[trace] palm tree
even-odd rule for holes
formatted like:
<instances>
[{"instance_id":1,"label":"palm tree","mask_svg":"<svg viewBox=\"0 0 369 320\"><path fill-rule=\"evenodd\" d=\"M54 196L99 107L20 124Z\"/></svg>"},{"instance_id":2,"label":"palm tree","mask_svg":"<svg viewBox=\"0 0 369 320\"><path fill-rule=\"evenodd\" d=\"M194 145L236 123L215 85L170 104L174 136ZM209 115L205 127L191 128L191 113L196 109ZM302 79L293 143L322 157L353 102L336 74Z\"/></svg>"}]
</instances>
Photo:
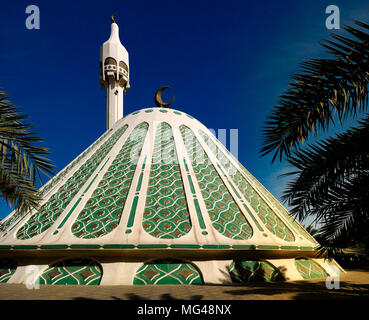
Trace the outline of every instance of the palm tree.
<instances>
[{"instance_id":1,"label":"palm tree","mask_svg":"<svg viewBox=\"0 0 369 320\"><path fill-rule=\"evenodd\" d=\"M37 208L40 198L38 191L36 187L38 183L42 183L41 174L49 176L52 174L54 166L45 156L49 154L48 149L36 146L34 144L43 141L43 138L38 137L35 133L29 131L33 126L23 122L28 116L20 115L16 106L8 100L8 94L0 88L0 194L10 207L17 209L19 214L23 214L27 212L32 208Z\"/></svg>"},{"instance_id":2,"label":"palm tree","mask_svg":"<svg viewBox=\"0 0 369 320\"><path fill-rule=\"evenodd\" d=\"M319 231L319 230L313 227L313 225L309 224L311 225L304 226L304 227L309 234L314 237L314 236L318 235Z\"/></svg>"},{"instance_id":3,"label":"palm tree","mask_svg":"<svg viewBox=\"0 0 369 320\"><path fill-rule=\"evenodd\" d=\"M261 152L262 156L273 152L272 162L285 160L297 169L287 174L295 176L289 183L282 197L292 208L290 213L302 220L311 215L321 226L319 236L325 247L338 248L356 242L364 243L369 249L369 239L367 235L369 228L369 131L368 96L369 70L369 25L355 20L356 27L345 26L348 36L332 34L333 40L327 40L322 43L332 57L321 59L310 59L302 63L300 72L294 75L288 89L280 96L279 104L274 107L266 122L263 132ZM312 136L317 138L318 133L325 132L332 126L343 126L349 117L356 117L360 115L364 115L356 126L316 142L307 142Z\"/></svg>"}]
</instances>

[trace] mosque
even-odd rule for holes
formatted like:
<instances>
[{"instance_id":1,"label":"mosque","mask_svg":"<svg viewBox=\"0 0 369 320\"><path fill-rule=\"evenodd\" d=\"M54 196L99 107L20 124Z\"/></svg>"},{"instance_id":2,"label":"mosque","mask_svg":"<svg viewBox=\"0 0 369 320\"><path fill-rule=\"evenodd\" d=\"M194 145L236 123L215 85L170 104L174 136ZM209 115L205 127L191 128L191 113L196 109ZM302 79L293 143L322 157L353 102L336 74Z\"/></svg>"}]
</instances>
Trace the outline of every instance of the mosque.
<instances>
[{"instance_id":1,"label":"mosque","mask_svg":"<svg viewBox=\"0 0 369 320\"><path fill-rule=\"evenodd\" d=\"M138 110L128 115L123 115L123 98L130 86L129 54L119 40L119 28L112 16L111 37L100 48L100 86L107 91L107 131L40 189L43 201L38 209L21 216L16 210L3 220L0 226L0 282L17 283L96 285L201 284L222 284L235 282L300 280L333 276L339 265L317 255L318 243L261 184L237 160L211 133L203 124L182 110L171 109L161 98L162 87L156 94L157 107ZM36 276L30 274L30 270L37 270Z\"/></svg>"}]
</instances>

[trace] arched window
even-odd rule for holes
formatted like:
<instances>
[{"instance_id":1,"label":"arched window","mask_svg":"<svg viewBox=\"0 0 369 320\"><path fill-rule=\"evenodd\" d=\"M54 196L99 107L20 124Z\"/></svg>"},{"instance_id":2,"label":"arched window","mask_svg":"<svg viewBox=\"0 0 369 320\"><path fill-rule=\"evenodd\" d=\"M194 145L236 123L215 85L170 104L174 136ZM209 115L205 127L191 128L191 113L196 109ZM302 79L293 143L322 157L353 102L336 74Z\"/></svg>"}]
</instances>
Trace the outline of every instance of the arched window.
<instances>
[{"instance_id":1,"label":"arched window","mask_svg":"<svg viewBox=\"0 0 369 320\"><path fill-rule=\"evenodd\" d=\"M142 265L136 272L133 282L134 285L148 285L173 284L203 284L202 278L199 271L196 266L192 264L185 261L179 260L172 260L166 259L164 260L156 260L147 262Z\"/></svg>"},{"instance_id":2,"label":"arched window","mask_svg":"<svg viewBox=\"0 0 369 320\"><path fill-rule=\"evenodd\" d=\"M105 59L104 65L117 65L117 63L115 59L111 57L109 57Z\"/></svg>"},{"instance_id":3,"label":"arched window","mask_svg":"<svg viewBox=\"0 0 369 320\"><path fill-rule=\"evenodd\" d=\"M42 284L65 285L99 285L102 277L103 270L100 264L93 260L87 259L68 259L66 260L60 261L48 267L39 278L39 283Z\"/></svg>"},{"instance_id":4,"label":"arched window","mask_svg":"<svg viewBox=\"0 0 369 320\"><path fill-rule=\"evenodd\" d=\"M319 264L312 260L304 258L299 258L295 259L295 266L297 270L303 278L304 279L325 278L329 276L327 273Z\"/></svg>"},{"instance_id":5,"label":"arched window","mask_svg":"<svg viewBox=\"0 0 369 320\"><path fill-rule=\"evenodd\" d=\"M120 67L127 71L128 73L128 67L125 62L121 61L119 61L119 67Z\"/></svg>"},{"instance_id":6,"label":"arched window","mask_svg":"<svg viewBox=\"0 0 369 320\"><path fill-rule=\"evenodd\" d=\"M17 261L13 259L7 258L4 258L0 259L0 283L5 283L9 280L16 270L17 268Z\"/></svg>"},{"instance_id":7,"label":"arched window","mask_svg":"<svg viewBox=\"0 0 369 320\"><path fill-rule=\"evenodd\" d=\"M232 262L228 267L231 278L234 283L257 282L263 282L284 281L285 279L281 271L274 266L270 263L266 261L258 260L238 260Z\"/></svg>"}]
</instances>

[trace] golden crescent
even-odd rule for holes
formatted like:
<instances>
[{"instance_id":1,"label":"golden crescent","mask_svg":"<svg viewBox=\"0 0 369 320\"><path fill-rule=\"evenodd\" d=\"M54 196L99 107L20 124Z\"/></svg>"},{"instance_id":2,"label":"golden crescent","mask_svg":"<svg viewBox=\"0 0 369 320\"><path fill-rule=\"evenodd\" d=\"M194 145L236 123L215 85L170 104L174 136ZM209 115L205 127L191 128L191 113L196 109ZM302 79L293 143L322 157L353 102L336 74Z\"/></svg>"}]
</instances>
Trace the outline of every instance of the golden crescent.
<instances>
[{"instance_id":1,"label":"golden crescent","mask_svg":"<svg viewBox=\"0 0 369 320\"><path fill-rule=\"evenodd\" d=\"M165 89L170 88L172 87L170 86L164 86L160 88L159 88L156 93L155 96L155 102L158 107L169 107L174 101L175 96L173 96L172 100L169 102L163 102L162 97L162 93Z\"/></svg>"},{"instance_id":2,"label":"golden crescent","mask_svg":"<svg viewBox=\"0 0 369 320\"><path fill-rule=\"evenodd\" d=\"M114 23L116 23L116 21L114 17L115 16L117 16L117 14L113 14L111 17L111 21Z\"/></svg>"}]
</instances>

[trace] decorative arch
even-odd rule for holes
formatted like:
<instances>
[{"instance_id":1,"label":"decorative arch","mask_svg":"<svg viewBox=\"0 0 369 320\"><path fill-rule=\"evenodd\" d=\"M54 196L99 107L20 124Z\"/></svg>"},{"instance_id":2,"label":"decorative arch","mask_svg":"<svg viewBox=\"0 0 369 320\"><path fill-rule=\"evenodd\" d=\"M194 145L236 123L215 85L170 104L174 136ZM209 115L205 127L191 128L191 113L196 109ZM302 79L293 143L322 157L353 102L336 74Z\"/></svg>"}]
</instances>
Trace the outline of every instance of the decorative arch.
<instances>
[{"instance_id":1,"label":"decorative arch","mask_svg":"<svg viewBox=\"0 0 369 320\"><path fill-rule=\"evenodd\" d=\"M117 65L117 63L115 59L111 57L107 57L105 60L104 65Z\"/></svg>"},{"instance_id":2,"label":"decorative arch","mask_svg":"<svg viewBox=\"0 0 369 320\"><path fill-rule=\"evenodd\" d=\"M153 285L176 284L183 284L187 285L192 284L203 284L202 276L198 268L193 264L189 262L181 260L173 259L166 259L162 260L152 260L144 263L136 272L133 282L134 285Z\"/></svg>"},{"instance_id":3,"label":"decorative arch","mask_svg":"<svg viewBox=\"0 0 369 320\"><path fill-rule=\"evenodd\" d=\"M15 259L7 258L3 258L1 259L0 260L0 283L6 283L12 276L15 272L17 268L18 264L16 260Z\"/></svg>"},{"instance_id":4,"label":"decorative arch","mask_svg":"<svg viewBox=\"0 0 369 320\"><path fill-rule=\"evenodd\" d=\"M298 258L296 259L295 260L295 266L297 270L303 278L304 279L325 278L329 276L329 274L325 271L326 270L322 267L316 262L310 259L304 258Z\"/></svg>"},{"instance_id":5,"label":"decorative arch","mask_svg":"<svg viewBox=\"0 0 369 320\"><path fill-rule=\"evenodd\" d=\"M273 265L269 262L262 260L235 260L228 267L229 271L232 281L236 283L253 282L265 282L284 281L285 279L280 270Z\"/></svg>"},{"instance_id":6,"label":"decorative arch","mask_svg":"<svg viewBox=\"0 0 369 320\"><path fill-rule=\"evenodd\" d=\"M68 259L57 262L48 267L42 274L39 279L39 284L58 285L99 285L103 274L103 269L101 265L96 261L89 259L84 258L82 259Z\"/></svg>"},{"instance_id":7,"label":"decorative arch","mask_svg":"<svg viewBox=\"0 0 369 320\"><path fill-rule=\"evenodd\" d=\"M119 61L119 67L120 67L127 71L128 73L128 67L126 63L122 61Z\"/></svg>"}]
</instances>

